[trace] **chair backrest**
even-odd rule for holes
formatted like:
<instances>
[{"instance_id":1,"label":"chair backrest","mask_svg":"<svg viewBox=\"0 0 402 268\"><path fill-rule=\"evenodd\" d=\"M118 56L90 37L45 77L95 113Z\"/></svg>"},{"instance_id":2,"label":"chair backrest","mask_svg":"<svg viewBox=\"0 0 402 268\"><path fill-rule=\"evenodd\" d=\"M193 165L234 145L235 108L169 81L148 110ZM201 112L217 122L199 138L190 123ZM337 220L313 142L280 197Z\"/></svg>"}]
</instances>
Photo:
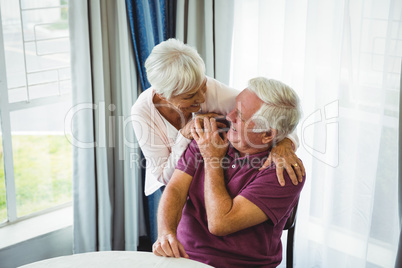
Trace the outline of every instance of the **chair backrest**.
<instances>
[{"instance_id":1,"label":"chair backrest","mask_svg":"<svg viewBox=\"0 0 402 268\"><path fill-rule=\"evenodd\" d=\"M294 235L296 224L298 201L292 210L292 211L284 227L284 230L287 230L287 239L286 260L286 267L288 268L292 268L293 266L293 262L294 242Z\"/></svg>"},{"instance_id":2,"label":"chair backrest","mask_svg":"<svg viewBox=\"0 0 402 268\"><path fill-rule=\"evenodd\" d=\"M287 230L295 226L296 220L296 215L297 213L298 201L295 206L294 206L290 215L283 229L283 230Z\"/></svg>"}]
</instances>

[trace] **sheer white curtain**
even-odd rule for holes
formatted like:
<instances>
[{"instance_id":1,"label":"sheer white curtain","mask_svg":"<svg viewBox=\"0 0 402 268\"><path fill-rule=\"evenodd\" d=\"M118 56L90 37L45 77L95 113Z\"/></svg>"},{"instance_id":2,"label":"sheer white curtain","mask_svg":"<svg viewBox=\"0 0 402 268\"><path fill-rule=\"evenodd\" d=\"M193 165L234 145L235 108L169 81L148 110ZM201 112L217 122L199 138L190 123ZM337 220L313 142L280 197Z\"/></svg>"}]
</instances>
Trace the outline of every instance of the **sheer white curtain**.
<instances>
[{"instance_id":1,"label":"sheer white curtain","mask_svg":"<svg viewBox=\"0 0 402 268\"><path fill-rule=\"evenodd\" d=\"M307 172L306 184L301 196L296 230L295 263L297 267L394 267L399 234L397 191L398 161L397 155L400 65L402 53L402 0L289 0L285 1L265 0L235 0L235 7L230 86L241 89L245 88L247 80L256 76L265 76L280 80L292 86L302 98L304 116L297 130L302 144L297 153L304 162Z\"/></svg>"}]
</instances>

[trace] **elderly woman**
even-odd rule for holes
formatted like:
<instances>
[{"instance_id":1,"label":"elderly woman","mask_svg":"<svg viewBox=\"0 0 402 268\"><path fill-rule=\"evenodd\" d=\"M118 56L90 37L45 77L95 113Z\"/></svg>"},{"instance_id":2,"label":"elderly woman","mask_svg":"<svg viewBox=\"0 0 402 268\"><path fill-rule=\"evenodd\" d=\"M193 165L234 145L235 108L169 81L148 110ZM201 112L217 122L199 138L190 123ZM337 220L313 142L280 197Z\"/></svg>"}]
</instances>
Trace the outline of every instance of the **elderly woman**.
<instances>
[{"instance_id":1,"label":"elderly woman","mask_svg":"<svg viewBox=\"0 0 402 268\"><path fill-rule=\"evenodd\" d=\"M195 49L175 39L170 39L155 46L145 63L148 80L153 85L141 94L131 110L133 126L137 139L147 162L145 181L145 194L149 195L168 183L180 157L192 139L191 130L194 125L194 118L196 114L212 117L221 114L225 115L235 108L235 99L239 92L205 75L205 64ZM297 176L301 182L304 167L293 151L298 147L298 136L294 133L273 148L263 168L269 165L272 159L276 164L279 183L284 186L283 169L285 167L292 180L293 184L297 184Z\"/></svg>"}]
</instances>

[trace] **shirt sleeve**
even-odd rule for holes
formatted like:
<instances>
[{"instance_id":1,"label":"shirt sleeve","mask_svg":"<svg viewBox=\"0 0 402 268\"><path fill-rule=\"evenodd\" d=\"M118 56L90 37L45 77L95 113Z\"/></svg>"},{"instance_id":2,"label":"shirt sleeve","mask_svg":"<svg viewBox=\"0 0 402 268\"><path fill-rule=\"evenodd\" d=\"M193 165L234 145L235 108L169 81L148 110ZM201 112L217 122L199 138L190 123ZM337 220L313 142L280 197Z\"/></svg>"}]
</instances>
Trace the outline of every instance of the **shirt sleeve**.
<instances>
[{"instance_id":1,"label":"shirt sleeve","mask_svg":"<svg viewBox=\"0 0 402 268\"><path fill-rule=\"evenodd\" d=\"M172 147L172 152L171 152L169 157L168 162L163 173L167 175L163 177L168 176L168 179L165 184L169 181L173 173L180 158L181 157L191 141L191 140L186 138L182 135L180 131L179 130L174 144Z\"/></svg>"},{"instance_id":2,"label":"shirt sleeve","mask_svg":"<svg viewBox=\"0 0 402 268\"><path fill-rule=\"evenodd\" d=\"M235 100L240 91L230 87L208 76L207 85L206 101L201 105L202 113L213 112L225 115L232 111L235 107Z\"/></svg>"},{"instance_id":3,"label":"shirt sleeve","mask_svg":"<svg viewBox=\"0 0 402 268\"><path fill-rule=\"evenodd\" d=\"M178 162L175 168L184 172L193 177L198 167L202 162L203 164L203 159L198 147L197 143L193 140L182 155Z\"/></svg>"},{"instance_id":4,"label":"shirt sleeve","mask_svg":"<svg viewBox=\"0 0 402 268\"><path fill-rule=\"evenodd\" d=\"M140 112L132 111L132 121L133 127L137 140L146 160L146 170L145 193L146 195L150 195L159 188L168 183L175 169L175 167L180 157L188 145L191 141L183 136L179 131L175 140L170 148L162 138L162 130L156 126L147 114L141 114Z\"/></svg>"},{"instance_id":5,"label":"shirt sleeve","mask_svg":"<svg viewBox=\"0 0 402 268\"><path fill-rule=\"evenodd\" d=\"M285 186L280 186L277 181L275 169L265 170L259 173L255 179L241 190L239 194L258 206L268 217L273 223L275 225L282 220L282 218L286 216L296 203L299 197L302 188L304 184L304 180L296 186L293 185L288 177Z\"/></svg>"}]
</instances>

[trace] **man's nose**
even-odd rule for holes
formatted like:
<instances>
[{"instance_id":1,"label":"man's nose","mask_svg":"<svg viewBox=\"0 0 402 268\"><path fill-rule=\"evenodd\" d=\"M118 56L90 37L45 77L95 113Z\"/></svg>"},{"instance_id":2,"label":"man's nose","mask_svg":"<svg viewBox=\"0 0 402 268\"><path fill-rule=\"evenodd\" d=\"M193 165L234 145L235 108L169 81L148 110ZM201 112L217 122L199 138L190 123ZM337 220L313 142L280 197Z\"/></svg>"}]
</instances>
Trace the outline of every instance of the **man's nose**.
<instances>
[{"instance_id":1,"label":"man's nose","mask_svg":"<svg viewBox=\"0 0 402 268\"><path fill-rule=\"evenodd\" d=\"M234 111L230 112L228 115L227 113L226 119L231 122L234 122L235 118L233 115L234 115Z\"/></svg>"}]
</instances>

